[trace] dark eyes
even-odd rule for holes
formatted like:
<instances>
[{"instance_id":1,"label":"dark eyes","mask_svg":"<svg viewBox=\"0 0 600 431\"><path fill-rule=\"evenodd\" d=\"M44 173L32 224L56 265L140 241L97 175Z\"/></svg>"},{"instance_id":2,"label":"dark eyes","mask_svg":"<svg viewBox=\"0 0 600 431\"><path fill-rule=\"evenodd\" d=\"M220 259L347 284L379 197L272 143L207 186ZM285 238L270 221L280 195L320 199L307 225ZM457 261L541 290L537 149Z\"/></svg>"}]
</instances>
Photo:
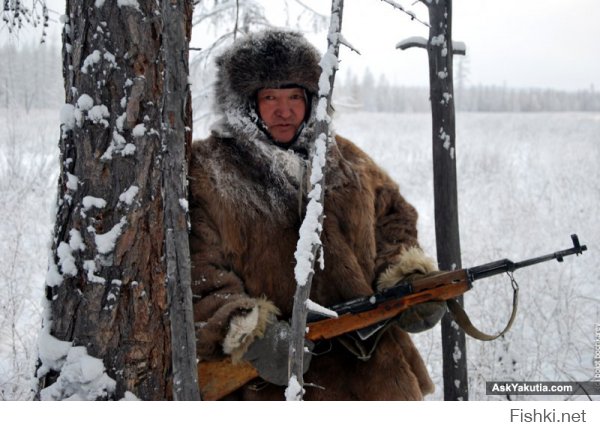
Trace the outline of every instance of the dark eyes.
<instances>
[{"instance_id":1,"label":"dark eyes","mask_svg":"<svg viewBox=\"0 0 600 431\"><path fill-rule=\"evenodd\" d=\"M267 101L275 101L282 97L279 97L271 95L265 95L260 98ZM304 100L304 97L301 95L291 95L288 97L290 101L291 100L297 101L298 100Z\"/></svg>"}]
</instances>

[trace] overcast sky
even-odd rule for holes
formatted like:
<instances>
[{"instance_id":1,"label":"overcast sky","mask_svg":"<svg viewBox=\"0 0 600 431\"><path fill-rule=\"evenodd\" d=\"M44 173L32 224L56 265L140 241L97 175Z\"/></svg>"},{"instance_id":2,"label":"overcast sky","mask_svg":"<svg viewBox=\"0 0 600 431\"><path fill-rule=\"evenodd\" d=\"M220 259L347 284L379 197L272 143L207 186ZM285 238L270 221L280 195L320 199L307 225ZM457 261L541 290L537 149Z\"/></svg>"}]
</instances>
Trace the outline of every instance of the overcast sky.
<instances>
[{"instance_id":1,"label":"overcast sky","mask_svg":"<svg viewBox=\"0 0 600 431\"><path fill-rule=\"evenodd\" d=\"M596 90L600 89L600 0L453 0L453 40L465 42L467 50L468 83L517 87L538 87L570 90L587 89L593 84ZM343 22L343 35L363 54L359 56L347 50L341 51L341 77L351 70L359 74L368 67L375 76L385 73L389 80L406 85L428 85L427 55L424 50L413 48L406 51L395 50L396 43L411 36L428 36L428 29L380 0L345 0L345 12ZM395 0L424 20L428 20L427 10L420 2L413 4L415 0ZM302 0L324 14L329 14L330 2L326 0ZM263 0L269 10L280 10L283 0ZM48 0L49 7L64 13L64 0ZM310 38L321 48L325 47L324 37ZM54 24L52 34L59 36L59 24ZM459 59L455 58L455 71ZM7 37L4 30L0 37Z\"/></svg>"},{"instance_id":2,"label":"overcast sky","mask_svg":"<svg viewBox=\"0 0 600 431\"><path fill-rule=\"evenodd\" d=\"M600 90L600 0L453 0L453 39L467 44L468 84L489 84L519 87L548 87L572 90L586 88L593 84L596 90ZM397 83L428 85L428 67L426 51L416 48L403 51L394 49L397 42L412 36L428 36L428 29L380 0L346 0L342 31L346 38L361 51L362 55L358 56L346 50L340 55L347 68L371 68L376 77L382 71ZM423 21L428 22L428 14L425 5L406 0L397 2L416 13ZM455 56L455 74L458 60Z\"/></svg>"}]
</instances>

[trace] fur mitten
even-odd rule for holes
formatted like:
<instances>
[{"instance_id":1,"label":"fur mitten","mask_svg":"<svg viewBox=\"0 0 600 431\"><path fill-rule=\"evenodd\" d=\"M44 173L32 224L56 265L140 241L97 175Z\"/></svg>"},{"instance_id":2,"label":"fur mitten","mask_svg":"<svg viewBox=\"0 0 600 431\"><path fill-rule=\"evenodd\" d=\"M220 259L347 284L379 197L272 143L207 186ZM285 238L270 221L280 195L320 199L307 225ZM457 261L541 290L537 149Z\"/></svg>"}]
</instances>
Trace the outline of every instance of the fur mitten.
<instances>
[{"instance_id":1,"label":"fur mitten","mask_svg":"<svg viewBox=\"0 0 600 431\"><path fill-rule=\"evenodd\" d=\"M250 362L255 367L258 372L260 377L266 381L277 385L284 386L288 384L288 380L289 347L291 340L291 329L289 323L282 321L277 321L267 327L265 335L253 342L244 356L244 359ZM308 369L311 357L311 351L314 345L310 340L305 340L305 347L303 361L303 372L305 373Z\"/></svg>"},{"instance_id":2,"label":"fur mitten","mask_svg":"<svg viewBox=\"0 0 600 431\"><path fill-rule=\"evenodd\" d=\"M277 316L280 312L275 305L267 299L259 298L254 299L255 304L252 308L232 317L229 322L229 327L222 344L224 353L230 355L234 363L240 360L246 352L248 348L256 339L261 337L265 334L267 327L277 320Z\"/></svg>"},{"instance_id":3,"label":"fur mitten","mask_svg":"<svg viewBox=\"0 0 600 431\"><path fill-rule=\"evenodd\" d=\"M391 265L379 278L378 283L378 288L383 289L391 287L402 282L414 280L439 273L437 266L433 260L424 254L420 248L415 247L404 251L398 258L395 264ZM397 323L401 328L407 332L415 333L424 331L432 328L440 321L446 311L446 303L443 301L432 301L415 305L400 314L397 319Z\"/></svg>"}]
</instances>

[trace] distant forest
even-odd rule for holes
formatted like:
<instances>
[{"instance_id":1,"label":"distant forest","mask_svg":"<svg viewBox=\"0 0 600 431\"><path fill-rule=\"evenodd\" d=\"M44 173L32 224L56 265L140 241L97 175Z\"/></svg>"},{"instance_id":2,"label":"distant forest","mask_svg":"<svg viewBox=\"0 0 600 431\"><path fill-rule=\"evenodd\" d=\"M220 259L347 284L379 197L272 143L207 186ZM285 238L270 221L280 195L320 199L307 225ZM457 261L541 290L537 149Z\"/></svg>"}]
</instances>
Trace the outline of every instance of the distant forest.
<instances>
[{"instance_id":1,"label":"distant forest","mask_svg":"<svg viewBox=\"0 0 600 431\"><path fill-rule=\"evenodd\" d=\"M502 112L583 111L600 111L600 93L592 87L588 89L572 92L550 89L528 88L518 89L505 86L466 85L457 73L454 86L455 109L459 111ZM361 110L371 112L426 112L430 110L429 87L414 87L391 85L384 75L376 80L368 70L360 79L352 75L340 78L336 83L335 96L337 109Z\"/></svg>"},{"instance_id":2,"label":"distant forest","mask_svg":"<svg viewBox=\"0 0 600 431\"><path fill-rule=\"evenodd\" d=\"M35 108L59 108L64 100L61 59L57 45L31 44L17 50L14 46L6 45L0 47L0 56L3 60L0 64L0 108L18 108L28 110ZM467 85L464 72L459 67L455 73L455 106L458 111L466 111L503 112L507 111L522 112L557 111L600 111L600 93L592 87L588 89L575 92L571 92L549 89L518 89L502 86ZM359 77L348 74L340 73L334 90L334 103L338 110L359 110L371 112L426 112L430 111L429 90L425 87L412 87L390 84L384 75L376 79L368 70L363 76ZM191 81L200 83L207 82L201 77L191 76ZM200 97L195 100L207 100Z\"/></svg>"}]
</instances>

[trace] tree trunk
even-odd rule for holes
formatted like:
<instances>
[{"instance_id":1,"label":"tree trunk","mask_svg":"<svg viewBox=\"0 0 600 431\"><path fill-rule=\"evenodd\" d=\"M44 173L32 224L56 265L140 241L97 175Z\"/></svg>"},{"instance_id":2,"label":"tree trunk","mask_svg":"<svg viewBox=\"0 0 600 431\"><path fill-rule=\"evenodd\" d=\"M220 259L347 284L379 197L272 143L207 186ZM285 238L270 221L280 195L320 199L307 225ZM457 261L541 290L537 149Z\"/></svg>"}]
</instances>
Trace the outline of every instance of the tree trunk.
<instances>
[{"instance_id":1,"label":"tree trunk","mask_svg":"<svg viewBox=\"0 0 600 431\"><path fill-rule=\"evenodd\" d=\"M61 112L60 171L56 220L46 288L49 307L45 329L49 336L87 348L87 355L102 360L107 375L117 383L104 397L120 399L128 391L142 400L172 399L173 369L171 345L172 334L192 324L186 310L186 297L189 293L189 248L187 242L185 150L191 142L191 112L187 82L187 62L192 10L190 0L138 0L138 5L120 6L115 1L67 0L66 9L67 22L63 32L63 70L67 103ZM47 373L40 386L47 388L60 380L63 361L54 364L40 353L40 370ZM178 340L176 362L181 365L196 355L188 333ZM179 322L171 327L169 301L185 311ZM193 398L175 381L175 396ZM184 350L184 359L179 358L179 350ZM179 46L177 53L166 51ZM183 377L179 366L177 380ZM68 390L59 397L70 397Z\"/></svg>"},{"instance_id":2,"label":"tree trunk","mask_svg":"<svg viewBox=\"0 0 600 431\"><path fill-rule=\"evenodd\" d=\"M440 269L445 270L462 268L460 246L457 193L454 96L453 89L453 54L451 25L452 11L452 0L438 0L434 2L428 1L430 30L428 49L430 76L430 97L432 112L434 195L437 256ZM442 321L442 344L443 352L444 396L445 400L468 400L468 389L465 334L453 321L451 315L447 312ZM457 298L462 305L462 297Z\"/></svg>"}]
</instances>

